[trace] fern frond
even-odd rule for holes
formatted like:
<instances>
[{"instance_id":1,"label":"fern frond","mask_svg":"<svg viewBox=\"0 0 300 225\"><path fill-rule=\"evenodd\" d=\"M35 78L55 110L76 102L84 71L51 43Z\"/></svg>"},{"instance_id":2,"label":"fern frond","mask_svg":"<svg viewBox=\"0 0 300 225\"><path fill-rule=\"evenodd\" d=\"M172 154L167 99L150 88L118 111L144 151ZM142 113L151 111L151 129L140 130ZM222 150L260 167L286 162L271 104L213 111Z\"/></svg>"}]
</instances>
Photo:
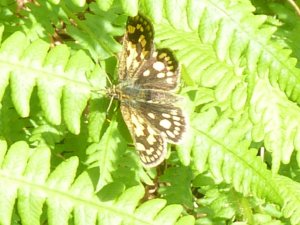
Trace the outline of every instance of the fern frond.
<instances>
[{"instance_id":1,"label":"fern frond","mask_svg":"<svg viewBox=\"0 0 300 225\"><path fill-rule=\"evenodd\" d=\"M193 208L192 194L190 189L192 177L192 171L187 167L171 167L166 170L164 174L160 177L159 182L169 184L165 186L163 186L159 189L159 193L167 200L169 204L174 204L174 203L183 205L188 208ZM176 179L173 178L176 177Z\"/></svg>"},{"instance_id":2,"label":"fern frond","mask_svg":"<svg viewBox=\"0 0 300 225\"><path fill-rule=\"evenodd\" d=\"M203 171L207 163L209 169L217 183L224 181L233 185L236 190L247 195L251 193L261 198L266 198L276 203L280 203L282 200L274 182L271 178L271 174L259 157L256 156L256 151L249 151L250 145L250 141L246 140L245 138L251 130L251 125L249 121L247 121L247 115L236 121L232 121L224 116L224 117L218 118L217 110L213 109L199 115L193 120L193 124L197 126L196 133L197 135L195 140L193 152L194 155L195 165L198 170Z\"/></svg>"},{"instance_id":3,"label":"fern frond","mask_svg":"<svg viewBox=\"0 0 300 225\"><path fill-rule=\"evenodd\" d=\"M18 212L23 225L29 225L40 224L40 218L44 204L47 204L47 216L49 224L67 224L72 213L73 214L74 224L95 224L97 220L102 224L134 224L139 225L170 224L175 224L182 212L182 207L178 205L173 205L165 206L166 202L161 199L150 200L140 205L137 205L144 194L144 189L140 186L136 186L128 189L119 195L112 199L101 200L94 192L93 184L88 174L85 172L76 177L78 162L76 157L70 158L58 166L54 171L50 173L50 153L49 149L42 147L35 149L30 149L28 145L24 142L16 142L7 152L7 146L5 141L1 140L0 145L0 161L1 165L0 174L0 223L5 225L10 223L12 212L17 199ZM194 224L190 217L189 217L184 219L190 221L188 224ZM110 193L114 193L114 189L109 189Z\"/></svg>"},{"instance_id":4,"label":"fern frond","mask_svg":"<svg viewBox=\"0 0 300 225\"><path fill-rule=\"evenodd\" d=\"M91 60L83 51L79 51L70 57L69 49L64 45L57 46L49 51L49 45L41 40L37 40L31 43L27 39L22 33L16 32L2 43L0 50L1 65L2 71L0 89L2 94L10 82L12 100L17 111L22 117L27 117L30 111L29 102L34 87L36 86L43 111L47 120L55 125L61 124L61 114L63 114L64 121L71 132L78 134L80 130L80 118L90 96L91 87L85 75L91 72L95 67Z\"/></svg>"},{"instance_id":5,"label":"fern frond","mask_svg":"<svg viewBox=\"0 0 300 225\"><path fill-rule=\"evenodd\" d=\"M297 208L297 194L290 195L290 193L298 193L290 189L296 189L297 184L292 182L287 178L281 177L280 179L272 175L260 158L256 156L256 150L249 147L251 143L247 138L251 131L252 127L250 122L246 120L242 118L240 120L232 121L224 116L220 118L216 110L212 108L211 110L200 114L193 120L193 124L197 127L196 132L196 136L193 151L193 158L195 162L195 167L201 172L207 169L210 171L215 181L219 183L223 181L232 185L238 191L246 195L250 194L282 206L284 216L290 218L293 224L298 224L299 212L294 208ZM285 180L290 181L285 184Z\"/></svg>"},{"instance_id":6,"label":"fern frond","mask_svg":"<svg viewBox=\"0 0 300 225\"><path fill-rule=\"evenodd\" d=\"M138 14L139 6L139 0L122 0L118 2L117 2L110 0L105 0L103 1L96 1L99 8L104 11L108 11L109 9L118 8L128 15L130 16L134 16Z\"/></svg>"},{"instance_id":7,"label":"fern frond","mask_svg":"<svg viewBox=\"0 0 300 225\"><path fill-rule=\"evenodd\" d=\"M223 1L223 4L218 4L219 1L205 1L197 5L202 13L198 22L199 30L195 30L195 25L189 27L190 32L186 32L176 21L172 24L175 28L163 23L157 25L156 34L158 40L162 41L162 46L170 46L177 51L177 56L187 72L184 76L185 80L195 85L212 89L215 97L215 103L224 111L229 110L233 114L242 110L250 110L249 119L259 130L259 135L255 134L258 130L257 128L253 134L254 141L263 141L268 151L273 153L273 172L278 171L280 162L288 163L293 150L299 150L300 116L299 108L293 102L299 103L300 90L298 86L299 80L298 76L299 70L295 68L296 60L290 57L290 51L284 49L271 39L276 29L273 27L264 25L266 17L252 15L253 7L249 5L227 1ZM188 24L195 24L198 17L192 18L187 17ZM282 121L283 116L288 119Z\"/></svg>"},{"instance_id":8,"label":"fern frond","mask_svg":"<svg viewBox=\"0 0 300 225\"><path fill-rule=\"evenodd\" d=\"M137 15L138 11L138 5L139 1L137 0L121 0L122 8L124 11L126 13L131 16L133 16Z\"/></svg>"},{"instance_id":9,"label":"fern frond","mask_svg":"<svg viewBox=\"0 0 300 225\"><path fill-rule=\"evenodd\" d=\"M138 11L138 0L121 0L120 2L123 10L125 13L131 16L133 16L137 15ZM115 3L114 1L110 0L99 0L97 1L96 1L99 8L104 11L107 11L115 6L119 4L119 2ZM80 7L82 7L86 4L86 0L72 0L72 2L75 6ZM52 0L50 1L54 4L58 4L62 1L58 0Z\"/></svg>"},{"instance_id":10,"label":"fern frond","mask_svg":"<svg viewBox=\"0 0 300 225\"><path fill-rule=\"evenodd\" d=\"M290 218L291 224L299 224L300 222L300 196L299 187L300 189L299 183L291 180L290 178L278 175L274 178L277 183L280 187L285 187L279 189L284 201L282 210L283 214L286 218Z\"/></svg>"},{"instance_id":11,"label":"fern frond","mask_svg":"<svg viewBox=\"0 0 300 225\"><path fill-rule=\"evenodd\" d=\"M300 200L299 183L292 181L290 178L282 176L277 176L273 179L275 179L277 183L281 187L285 187L279 189L284 201L282 210L283 214L286 218L290 218L292 224L299 224L300 222L300 216L299 218L300 212Z\"/></svg>"},{"instance_id":12,"label":"fern frond","mask_svg":"<svg viewBox=\"0 0 300 225\"><path fill-rule=\"evenodd\" d=\"M109 10L108 12L104 12L100 10L94 2L88 6L92 13L85 13L85 20L79 20L74 16L72 12L66 9L66 11L71 18L75 17L77 25L69 24L66 29L68 34L73 37L77 41L81 48L87 49L91 55L95 60L99 60L99 58L103 60L108 58L114 55L114 53L118 52L122 49L120 45L114 38L114 36L122 36L124 32L123 26L126 18L123 18L123 23L118 14L116 9Z\"/></svg>"},{"instance_id":13,"label":"fern frond","mask_svg":"<svg viewBox=\"0 0 300 225\"><path fill-rule=\"evenodd\" d=\"M96 1L100 9L104 10L102 11L107 11L112 5L114 1L113 0L109 0L101 1L103 0L100 0Z\"/></svg>"},{"instance_id":14,"label":"fern frond","mask_svg":"<svg viewBox=\"0 0 300 225\"><path fill-rule=\"evenodd\" d=\"M125 148L125 142L122 137L118 130L116 121L113 119L110 125L105 132L99 143L95 143L90 146L87 150L88 159L87 163L91 165L92 167L95 166L99 167L100 171L100 176L98 181L97 190L98 190L108 183L112 181L111 173L116 169L117 150L121 150Z\"/></svg>"}]
</instances>

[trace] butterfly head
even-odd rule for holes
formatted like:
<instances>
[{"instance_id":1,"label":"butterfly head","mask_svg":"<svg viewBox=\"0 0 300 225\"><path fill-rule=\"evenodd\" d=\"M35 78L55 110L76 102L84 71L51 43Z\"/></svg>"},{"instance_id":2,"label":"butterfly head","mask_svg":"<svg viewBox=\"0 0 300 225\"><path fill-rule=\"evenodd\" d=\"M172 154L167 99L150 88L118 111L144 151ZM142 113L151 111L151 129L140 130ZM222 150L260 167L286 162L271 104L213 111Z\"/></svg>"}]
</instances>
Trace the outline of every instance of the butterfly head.
<instances>
[{"instance_id":1,"label":"butterfly head","mask_svg":"<svg viewBox=\"0 0 300 225\"><path fill-rule=\"evenodd\" d=\"M106 90L106 94L109 98L118 99L120 100L121 98L121 94L120 90L115 86L117 85L112 85L112 86L107 88Z\"/></svg>"}]
</instances>

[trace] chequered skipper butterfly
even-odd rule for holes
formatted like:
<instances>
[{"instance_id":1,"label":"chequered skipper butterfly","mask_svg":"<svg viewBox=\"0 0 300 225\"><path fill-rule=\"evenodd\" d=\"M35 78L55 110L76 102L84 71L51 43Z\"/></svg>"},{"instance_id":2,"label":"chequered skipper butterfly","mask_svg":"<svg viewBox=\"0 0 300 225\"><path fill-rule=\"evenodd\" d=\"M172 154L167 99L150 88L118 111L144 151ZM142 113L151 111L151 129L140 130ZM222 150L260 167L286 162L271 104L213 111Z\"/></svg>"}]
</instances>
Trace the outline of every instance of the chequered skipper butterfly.
<instances>
[{"instance_id":1,"label":"chequered skipper butterfly","mask_svg":"<svg viewBox=\"0 0 300 225\"><path fill-rule=\"evenodd\" d=\"M119 56L119 66L118 71L120 84L107 89L107 95L119 100L122 115L129 130L144 167L154 167L160 164L164 160L167 150L167 143L180 143L186 130L186 118L180 107L174 106L179 100L178 96L174 94L176 90L180 76L179 66L177 61L170 50L166 49L161 49L155 50L153 40L154 31L151 23L144 17L140 15L134 17L129 17L127 22L125 34L123 40L123 49Z\"/></svg>"}]
</instances>

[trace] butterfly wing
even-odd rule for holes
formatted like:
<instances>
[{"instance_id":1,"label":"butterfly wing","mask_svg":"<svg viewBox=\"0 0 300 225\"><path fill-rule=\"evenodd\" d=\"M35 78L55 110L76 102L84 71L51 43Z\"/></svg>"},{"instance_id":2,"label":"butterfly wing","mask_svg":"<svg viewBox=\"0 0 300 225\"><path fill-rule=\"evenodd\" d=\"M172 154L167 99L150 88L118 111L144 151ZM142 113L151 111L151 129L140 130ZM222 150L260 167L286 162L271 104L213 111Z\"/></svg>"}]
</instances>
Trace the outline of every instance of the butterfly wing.
<instances>
[{"instance_id":1,"label":"butterfly wing","mask_svg":"<svg viewBox=\"0 0 300 225\"><path fill-rule=\"evenodd\" d=\"M153 34L154 36L152 24L144 17L140 15L133 17L129 17L127 23L126 28L126 32L123 38L123 49L119 56L119 66L118 70L119 74L119 79L122 80L128 79L134 77L137 71L143 64L152 54L153 48Z\"/></svg>"},{"instance_id":2,"label":"butterfly wing","mask_svg":"<svg viewBox=\"0 0 300 225\"><path fill-rule=\"evenodd\" d=\"M154 51L153 37L154 33L152 24L144 17L140 15L133 17L129 17L126 27L126 32L123 39L123 49L119 56L119 66L118 70L119 74L119 78L121 81L130 79L135 82L133 84L145 89L156 89L168 91L175 90L179 80L179 66L177 61L171 51L165 48Z\"/></svg>"},{"instance_id":3,"label":"butterfly wing","mask_svg":"<svg viewBox=\"0 0 300 225\"><path fill-rule=\"evenodd\" d=\"M168 104L155 103L143 102L137 102L132 104L132 107L136 110L138 115L143 115L143 119L148 123L146 124L151 124L152 128L159 134L162 135L167 142L177 144L183 140L186 133L187 125L188 127L186 117L181 108Z\"/></svg>"},{"instance_id":4,"label":"butterfly wing","mask_svg":"<svg viewBox=\"0 0 300 225\"><path fill-rule=\"evenodd\" d=\"M165 158L167 151L166 146L166 142L160 134L156 132L156 130L147 121L136 109L129 106L125 104L121 104L121 111L125 122L130 132L134 142L136 150L138 151L140 158L142 162L145 167L154 167L160 164Z\"/></svg>"},{"instance_id":5,"label":"butterfly wing","mask_svg":"<svg viewBox=\"0 0 300 225\"><path fill-rule=\"evenodd\" d=\"M154 89L168 91L176 90L180 76L180 69L177 60L169 49L163 48L165 49L160 49L152 53L152 56L145 62L141 66L138 70L136 76L137 78L134 84L142 89Z\"/></svg>"}]
</instances>

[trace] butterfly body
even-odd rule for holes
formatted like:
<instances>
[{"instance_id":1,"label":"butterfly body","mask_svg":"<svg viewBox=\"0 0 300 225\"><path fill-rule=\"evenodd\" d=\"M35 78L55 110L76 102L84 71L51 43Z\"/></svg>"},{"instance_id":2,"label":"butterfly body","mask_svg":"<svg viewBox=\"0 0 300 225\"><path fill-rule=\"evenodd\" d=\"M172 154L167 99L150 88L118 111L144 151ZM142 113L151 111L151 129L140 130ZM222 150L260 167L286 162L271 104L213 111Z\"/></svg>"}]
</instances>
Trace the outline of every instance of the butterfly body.
<instances>
[{"instance_id":1,"label":"butterfly body","mask_svg":"<svg viewBox=\"0 0 300 225\"><path fill-rule=\"evenodd\" d=\"M170 50L166 49L155 50L153 42L153 28L151 24L145 17L139 15L135 17L129 17L126 28L126 32L123 39L123 50L119 56L119 84L113 86L107 90L107 95L120 101L120 106L123 118L130 132L136 148L138 151L143 165L147 167L153 167L158 165L164 160L167 150L167 143L172 143L177 144L182 140L185 133L187 124L186 117L181 109L178 105L180 98L174 93L177 88L180 76L180 69L177 61Z\"/></svg>"},{"instance_id":2,"label":"butterfly body","mask_svg":"<svg viewBox=\"0 0 300 225\"><path fill-rule=\"evenodd\" d=\"M134 102L155 103L165 104L167 105L180 101L179 97L171 93L165 91L150 89L141 89L140 87L136 86L120 84L115 86L107 91L109 97L113 97L118 100L123 104L132 105L131 103Z\"/></svg>"}]
</instances>

